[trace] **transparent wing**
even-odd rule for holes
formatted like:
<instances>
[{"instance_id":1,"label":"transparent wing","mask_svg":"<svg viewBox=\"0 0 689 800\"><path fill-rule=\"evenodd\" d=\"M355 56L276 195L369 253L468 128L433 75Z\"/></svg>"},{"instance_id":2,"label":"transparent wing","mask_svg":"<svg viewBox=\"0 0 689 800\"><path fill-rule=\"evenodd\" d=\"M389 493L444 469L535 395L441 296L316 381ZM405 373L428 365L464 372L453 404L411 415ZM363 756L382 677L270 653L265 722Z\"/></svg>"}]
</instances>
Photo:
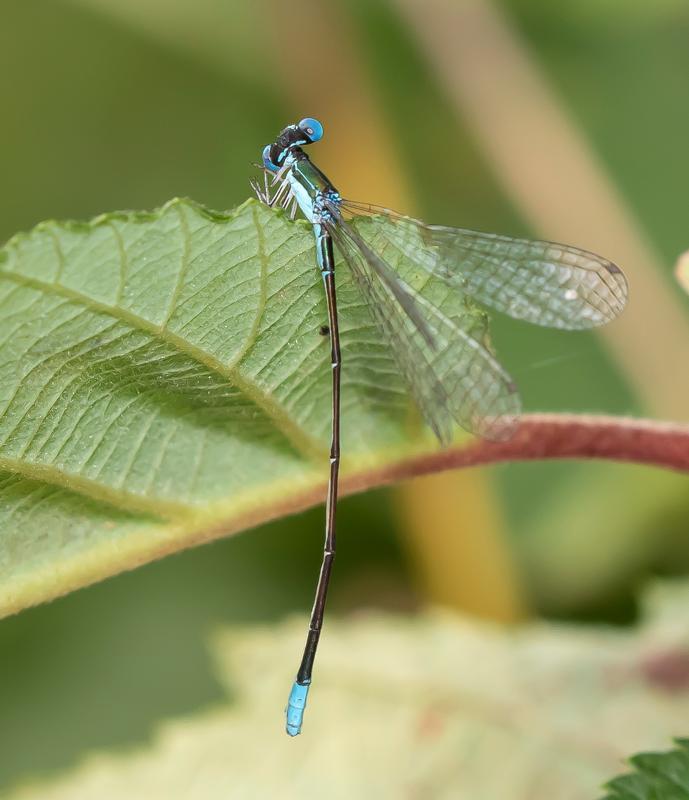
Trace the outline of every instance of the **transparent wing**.
<instances>
[{"instance_id":1,"label":"transparent wing","mask_svg":"<svg viewBox=\"0 0 689 800\"><path fill-rule=\"evenodd\" d=\"M617 265L601 256L575 247L543 241L533 241L448 227L428 225L372 205L345 201L342 208L354 215L369 214L377 232L426 271L456 285L483 305L522 320L549 327L568 329L585 329L605 324L620 314L626 304L628 289L625 276Z\"/></svg>"},{"instance_id":2,"label":"transparent wing","mask_svg":"<svg viewBox=\"0 0 689 800\"><path fill-rule=\"evenodd\" d=\"M347 263L376 324L384 336L425 420L443 444L451 442L454 423L485 438L496 440L506 439L513 433L520 410L520 401L516 386L487 348L487 324L485 314L474 309L458 312L443 307L443 303L419 293L399 279L388 264L368 246L359 234L340 217L327 227Z\"/></svg>"}]
</instances>

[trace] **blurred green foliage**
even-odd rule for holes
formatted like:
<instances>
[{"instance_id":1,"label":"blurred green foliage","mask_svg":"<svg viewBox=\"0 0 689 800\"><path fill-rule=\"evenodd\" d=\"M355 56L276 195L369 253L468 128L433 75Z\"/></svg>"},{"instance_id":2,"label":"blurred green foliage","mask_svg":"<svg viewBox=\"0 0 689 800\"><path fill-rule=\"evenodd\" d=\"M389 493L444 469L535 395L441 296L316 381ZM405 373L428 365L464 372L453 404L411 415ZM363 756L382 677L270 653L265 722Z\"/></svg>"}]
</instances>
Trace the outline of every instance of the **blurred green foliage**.
<instances>
[{"instance_id":1,"label":"blurred green foliage","mask_svg":"<svg viewBox=\"0 0 689 800\"><path fill-rule=\"evenodd\" d=\"M282 125L319 109L293 108L282 90L282 80L309 81L309 76L289 76L289 52L267 52L261 26L271 24L269 0L252 16L241 2L199 5L207 29L217 31L216 12L226 26L228 47L241 46L241 57L222 67L204 54L203 25L185 34L159 36L108 11L108 4L51 0L4 0L0 28L0 173L2 180L0 240L45 218L83 218L115 208L153 208L175 195L188 195L215 208L230 208L247 197L250 163ZM147 567L0 623L0 791L15 780L70 765L90 748L141 742L159 720L202 707L221 699L202 640L215 623L265 621L309 607L319 556L323 512L317 510ZM668 264L687 246L686 188L689 184L689 82L689 13L684 2L611 1L561 4L537 0L502 0L539 63ZM629 618L638 579L651 570L685 572L689 561L686 539L689 493L678 490L659 509L642 471L610 465L530 464L493 468L511 538L536 604L546 611L603 618ZM390 147L414 192L418 212L430 221L514 233L528 233L518 211L505 199L466 129L458 124L408 29L387 0L338 0L370 91L384 114ZM496 338L502 360L518 378L527 409L640 412L644 410L594 335L569 336L496 320ZM397 539L387 491L342 503L340 551L331 608L341 611L364 605L413 607L417 600L406 557ZM584 588L570 604L551 594L558 581L545 581L540 569L557 572L558 514L586 505L592 485L599 494L588 548L563 547L568 575L579 573ZM629 548L620 546L605 576L587 593L587 578L616 511L632 492L640 509L628 522ZM529 559L547 537L549 558ZM348 164L326 163L336 182ZM246 29L228 26L235 6ZM542 501L555 503L545 522ZM155 2L164 29L165 3Z\"/></svg>"}]
</instances>

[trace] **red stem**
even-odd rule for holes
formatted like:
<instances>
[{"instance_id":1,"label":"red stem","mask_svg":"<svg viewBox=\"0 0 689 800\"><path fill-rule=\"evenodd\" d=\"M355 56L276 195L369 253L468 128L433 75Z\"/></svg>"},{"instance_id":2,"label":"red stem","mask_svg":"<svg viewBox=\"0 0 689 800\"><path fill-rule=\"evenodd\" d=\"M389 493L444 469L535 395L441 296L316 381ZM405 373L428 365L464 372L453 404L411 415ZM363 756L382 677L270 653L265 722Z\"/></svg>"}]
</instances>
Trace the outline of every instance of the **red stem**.
<instances>
[{"instance_id":1,"label":"red stem","mask_svg":"<svg viewBox=\"0 0 689 800\"><path fill-rule=\"evenodd\" d=\"M348 495L422 475L458 468L509 461L548 459L605 459L650 465L689 473L689 424L660 422L641 419L588 415L560 414L532 414L523 416L516 434L507 442L497 443L477 440L427 454L412 457L376 468L342 476L339 493ZM188 545L237 532L281 517L300 512L324 502L325 484L292 495L282 501L247 513L189 538Z\"/></svg>"},{"instance_id":2,"label":"red stem","mask_svg":"<svg viewBox=\"0 0 689 800\"><path fill-rule=\"evenodd\" d=\"M545 414L523 415L517 433L507 442L490 442L479 440L418 457L414 457L350 477L343 481L343 492L350 493L412 477L455 468L511 461L546 459L578 459L595 458L646 464L681 471L689 471L689 424L660 422L630 418L589 415Z\"/></svg>"}]
</instances>

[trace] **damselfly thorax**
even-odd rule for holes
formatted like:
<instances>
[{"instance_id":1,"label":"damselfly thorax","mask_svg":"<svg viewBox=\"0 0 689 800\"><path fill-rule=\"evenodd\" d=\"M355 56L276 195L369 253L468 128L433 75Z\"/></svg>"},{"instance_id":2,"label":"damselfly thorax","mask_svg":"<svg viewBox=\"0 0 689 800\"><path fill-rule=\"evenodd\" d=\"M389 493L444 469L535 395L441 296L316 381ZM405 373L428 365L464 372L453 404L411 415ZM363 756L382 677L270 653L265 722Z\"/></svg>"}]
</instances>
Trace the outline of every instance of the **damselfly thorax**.
<instances>
[{"instance_id":1,"label":"damselfly thorax","mask_svg":"<svg viewBox=\"0 0 689 800\"><path fill-rule=\"evenodd\" d=\"M279 170L272 174L267 170L264 171L264 186L253 180L252 185L258 197L269 206L286 210L293 219L298 208L310 222L335 221L328 206L339 207L341 200L339 193L320 169L314 165L300 147L293 147L285 157Z\"/></svg>"}]
</instances>

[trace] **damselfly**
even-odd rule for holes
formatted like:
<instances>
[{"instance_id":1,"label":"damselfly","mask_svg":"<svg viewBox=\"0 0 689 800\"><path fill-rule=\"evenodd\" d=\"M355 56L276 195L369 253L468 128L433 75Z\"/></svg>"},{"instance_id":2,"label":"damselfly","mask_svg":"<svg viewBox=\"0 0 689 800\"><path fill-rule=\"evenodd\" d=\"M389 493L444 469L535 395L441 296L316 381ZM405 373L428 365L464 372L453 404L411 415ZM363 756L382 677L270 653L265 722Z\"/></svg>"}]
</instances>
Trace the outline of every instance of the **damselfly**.
<instances>
[{"instance_id":1,"label":"damselfly","mask_svg":"<svg viewBox=\"0 0 689 800\"><path fill-rule=\"evenodd\" d=\"M619 268L607 259L576 247L431 225L371 205L344 200L326 176L310 160L301 147L321 140L324 128L316 119L308 118L287 127L263 151L264 181L251 183L259 198L269 206L285 208L293 218L298 208L314 228L317 265L323 277L327 306L332 372L332 434L323 557L304 652L286 710L288 735L300 733L323 617L336 545L335 527L340 451L340 374L341 364L333 242L341 253L424 418L442 444L450 443L456 424L483 437L498 440L508 438L516 427L521 406L516 386L486 344L485 316L449 310L441 298L425 296L399 269L393 269L384 256L390 249L416 272L438 278L450 293L461 293L490 308L528 322L561 329L586 329L609 322L623 310L627 295L627 281ZM370 224L355 225L350 220L367 215Z\"/></svg>"}]
</instances>

